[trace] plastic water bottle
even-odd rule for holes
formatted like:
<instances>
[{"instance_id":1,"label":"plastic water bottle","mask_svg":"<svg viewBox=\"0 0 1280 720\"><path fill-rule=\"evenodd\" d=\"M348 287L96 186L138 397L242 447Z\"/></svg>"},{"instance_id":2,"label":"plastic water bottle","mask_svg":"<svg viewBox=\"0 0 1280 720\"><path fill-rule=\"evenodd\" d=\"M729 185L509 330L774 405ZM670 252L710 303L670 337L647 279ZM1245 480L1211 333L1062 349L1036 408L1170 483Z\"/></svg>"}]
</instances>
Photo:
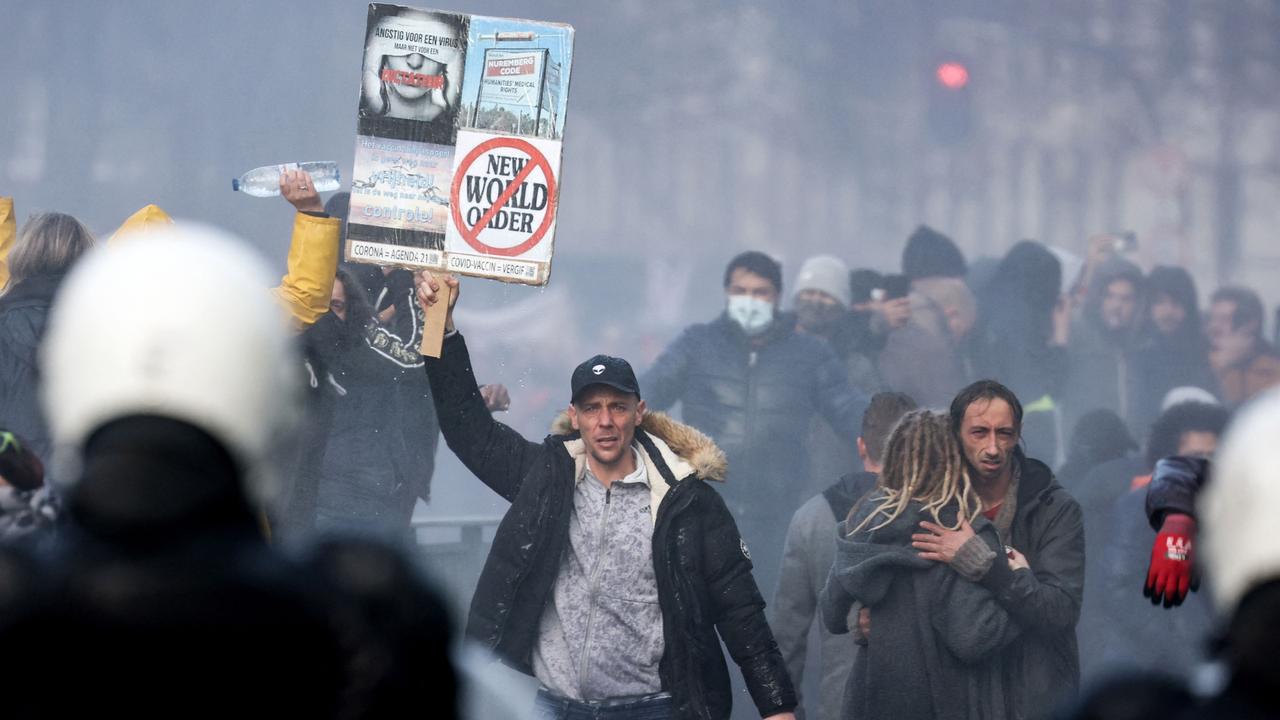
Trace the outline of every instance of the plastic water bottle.
<instances>
[{"instance_id":1,"label":"plastic water bottle","mask_svg":"<svg viewBox=\"0 0 1280 720\"><path fill-rule=\"evenodd\" d=\"M286 170L302 170L309 173L317 193L338 190L340 183L340 175L338 165L334 160L262 166L244 173L240 178L232 180L232 191L240 191L255 197L274 197L280 194L279 182L281 173Z\"/></svg>"}]
</instances>

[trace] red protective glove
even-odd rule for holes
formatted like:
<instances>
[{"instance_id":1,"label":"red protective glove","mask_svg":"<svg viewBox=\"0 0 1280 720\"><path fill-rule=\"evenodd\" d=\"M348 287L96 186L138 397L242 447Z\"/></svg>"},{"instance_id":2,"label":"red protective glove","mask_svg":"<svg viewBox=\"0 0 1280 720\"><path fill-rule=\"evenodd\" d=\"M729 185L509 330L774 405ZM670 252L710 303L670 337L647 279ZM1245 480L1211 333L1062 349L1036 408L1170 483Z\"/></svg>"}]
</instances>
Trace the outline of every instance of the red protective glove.
<instances>
[{"instance_id":1,"label":"red protective glove","mask_svg":"<svg viewBox=\"0 0 1280 720\"><path fill-rule=\"evenodd\" d=\"M1155 540L1143 592L1144 596L1150 598L1153 605L1162 604L1166 608L1182 604L1189 590L1196 590L1199 584L1194 571L1194 545L1196 534L1196 521L1190 515L1175 513L1167 515Z\"/></svg>"}]
</instances>

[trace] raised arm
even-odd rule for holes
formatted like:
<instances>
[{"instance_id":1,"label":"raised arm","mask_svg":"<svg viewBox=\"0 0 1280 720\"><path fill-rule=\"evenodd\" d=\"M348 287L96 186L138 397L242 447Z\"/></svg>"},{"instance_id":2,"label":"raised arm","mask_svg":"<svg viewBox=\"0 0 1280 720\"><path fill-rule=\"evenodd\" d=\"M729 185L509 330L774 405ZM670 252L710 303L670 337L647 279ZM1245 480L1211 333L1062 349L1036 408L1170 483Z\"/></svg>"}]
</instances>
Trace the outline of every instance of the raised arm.
<instances>
[{"instance_id":1,"label":"raised arm","mask_svg":"<svg viewBox=\"0 0 1280 720\"><path fill-rule=\"evenodd\" d=\"M327 216L308 172L298 170L281 172L281 195L297 209L287 261L287 272L273 292L289 312L295 329L301 331L312 324L329 311L329 304L340 251L341 220Z\"/></svg>"},{"instance_id":2,"label":"raised arm","mask_svg":"<svg viewBox=\"0 0 1280 720\"><path fill-rule=\"evenodd\" d=\"M436 304L440 281L447 282L451 286L450 305L445 325L446 333L440 358L424 357L440 428L449 447L468 469L490 488L509 501L514 500L525 477L542 450L542 445L528 441L513 429L493 419L476 381L465 341L453 324L453 308L458 296L458 281L449 275L438 281L425 271L416 275L418 302L425 307Z\"/></svg>"}]
</instances>

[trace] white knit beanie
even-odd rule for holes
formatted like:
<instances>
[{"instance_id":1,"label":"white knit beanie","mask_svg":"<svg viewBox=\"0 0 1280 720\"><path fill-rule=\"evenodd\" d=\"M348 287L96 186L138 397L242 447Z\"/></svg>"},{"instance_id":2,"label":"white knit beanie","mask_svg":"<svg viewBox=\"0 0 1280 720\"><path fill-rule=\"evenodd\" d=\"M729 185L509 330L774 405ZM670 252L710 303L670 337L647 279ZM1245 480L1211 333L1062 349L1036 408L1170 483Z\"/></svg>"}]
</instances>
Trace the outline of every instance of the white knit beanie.
<instances>
[{"instance_id":1,"label":"white knit beanie","mask_svg":"<svg viewBox=\"0 0 1280 720\"><path fill-rule=\"evenodd\" d=\"M801 267L794 287L797 294L803 290L815 290L823 292L839 301L846 308L851 304L850 271L845 262L831 255L819 255L807 259Z\"/></svg>"}]
</instances>

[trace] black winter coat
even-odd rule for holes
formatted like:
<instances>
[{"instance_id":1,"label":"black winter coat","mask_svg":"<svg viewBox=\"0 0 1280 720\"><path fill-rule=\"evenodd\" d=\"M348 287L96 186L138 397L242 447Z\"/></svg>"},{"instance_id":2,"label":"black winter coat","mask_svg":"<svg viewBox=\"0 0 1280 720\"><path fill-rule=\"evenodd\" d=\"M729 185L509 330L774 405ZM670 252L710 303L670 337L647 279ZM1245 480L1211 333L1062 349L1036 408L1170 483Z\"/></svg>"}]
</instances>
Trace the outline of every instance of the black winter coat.
<instances>
[{"instance_id":1,"label":"black winter coat","mask_svg":"<svg viewBox=\"0 0 1280 720\"><path fill-rule=\"evenodd\" d=\"M407 534L417 499L428 500L439 434L427 380L418 366L422 356L408 343L373 322L362 329L345 327L333 314L325 315L304 334L310 377L316 386L309 396L308 420L325 426L304 428L307 436L294 489L298 506L310 504L325 531L337 528L401 535Z\"/></svg>"},{"instance_id":2,"label":"black winter coat","mask_svg":"<svg viewBox=\"0 0 1280 720\"><path fill-rule=\"evenodd\" d=\"M45 419L39 403L38 392L39 383L37 362L38 348L43 337L48 311L64 275L31 277L18 283L0 299L0 428L14 432L26 440L30 449L45 462L49 461L51 446Z\"/></svg>"},{"instance_id":3,"label":"black winter coat","mask_svg":"<svg viewBox=\"0 0 1280 720\"><path fill-rule=\"evenodd\" d=\"M727 507L703 477L723 471L723 456L704 436L659 414L649 414L635 437L662 475L650 484L665 482L668 488L659 503L653 535L653 559L662 614L665 646L659 669L662 688L673 695L676 718L728 719L732 700L727 667L719 646L721 638L741 670L759 712L764 716L793 709L797 701L781 656L763 614L764 603L751 574L751 564ZM518 669L531 675L531 652L568 543L576 469L566 445L575 435L550 435L541 443L527 441L512 429L494 420L481 399L462 335L445 338L441 359L427 358L426 366L443 434L450 448L480 480L512 503L497 530L471 604L466 634ZM668 459L700 470L677 478Z\"/></svg>"},{"instance_id":4,"label":"black winter coat","mask_svg":"<svg viewBox=\"0 0 1280 720\"><path fill-rule=\"evenodd\" d=\"M867 399L849 386L846 368L823 339L796 333L792 316L780 316L757 348L739 326L724 314L712 322L690 326L661 354L639 384L649 408L663 410L681 401L683 420L709 435L727 453L733 485L725 495L733 500L740 493L751 493L753 503L770 515L793 510L804 497L802 490L809 477L804 449L812 417L820 414L841 437L856 438Z\"/></svg>"}]
</instances>

